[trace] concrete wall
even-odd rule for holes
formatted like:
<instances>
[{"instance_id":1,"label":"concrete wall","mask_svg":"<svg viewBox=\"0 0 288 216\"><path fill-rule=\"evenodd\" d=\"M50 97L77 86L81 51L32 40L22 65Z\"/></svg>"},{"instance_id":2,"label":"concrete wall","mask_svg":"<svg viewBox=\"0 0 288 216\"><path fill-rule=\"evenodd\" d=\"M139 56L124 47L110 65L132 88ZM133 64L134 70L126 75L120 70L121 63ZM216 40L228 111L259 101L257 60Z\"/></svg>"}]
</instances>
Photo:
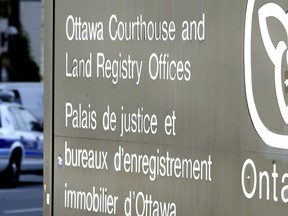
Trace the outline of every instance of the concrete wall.
<instances>
[{"instance_id":1,"label":"concrete wall","mask_svg":"<svg viewBox=\"0 0 288 216\"><path fill-rule=\"evenodd\" d=\"M20 0L20 19L24 30L29 36L31 52L32 57L41 69L42 43L42 13L43 15L42 6L42 1L40 0Z\"/></svg>"}]
</instances>

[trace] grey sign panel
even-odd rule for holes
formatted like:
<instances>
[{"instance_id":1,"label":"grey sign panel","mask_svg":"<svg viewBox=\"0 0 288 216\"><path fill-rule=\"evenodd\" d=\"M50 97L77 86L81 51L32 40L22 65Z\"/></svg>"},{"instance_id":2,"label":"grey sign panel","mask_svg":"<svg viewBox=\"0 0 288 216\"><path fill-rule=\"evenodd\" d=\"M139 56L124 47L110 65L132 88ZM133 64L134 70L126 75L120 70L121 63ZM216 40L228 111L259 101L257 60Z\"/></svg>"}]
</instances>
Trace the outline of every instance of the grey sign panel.
<instances>
[{"instance_id":1,"label":"grey sign panel","mask_svg":"<svg viewBox=\"0 0 288 216\"><path fill-rule=\"evenodd\" d=\"M287 215L288 196L288 126L287 90L288 44L288 6L286 0L272 1L255 0L239 1L210 1L190 0L170 1L141 0L99 1L54 0L50 2L45 1L45 133L45 152L44 215L124 215L128 216L181 215L238 215Z\"/></svg>"}]
</instances>

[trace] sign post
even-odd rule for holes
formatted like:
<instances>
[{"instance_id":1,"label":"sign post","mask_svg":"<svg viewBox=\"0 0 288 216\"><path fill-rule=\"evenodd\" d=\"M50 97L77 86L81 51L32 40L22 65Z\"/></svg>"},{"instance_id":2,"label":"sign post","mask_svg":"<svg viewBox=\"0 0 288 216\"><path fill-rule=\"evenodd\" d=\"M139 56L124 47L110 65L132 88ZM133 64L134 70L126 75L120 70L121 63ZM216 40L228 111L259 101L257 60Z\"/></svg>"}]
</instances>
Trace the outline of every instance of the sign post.
<instances>
[{"instance_id":1,"label":"sign post","mask_svg":"<svg viewBox=\"0 0 288 216\"><path fill-rule=\"evenodd\" d=\"M45 124L44 215L123 215L127 216L182 215L272 215L286 215L288 208L288 159L287 94L288 44L287 2L283 0L269 2L261 0L233 1L190 1L186 0L174 1L137 0L99 1L53 0L45 3Z\"/></svg>"}]
</instances>

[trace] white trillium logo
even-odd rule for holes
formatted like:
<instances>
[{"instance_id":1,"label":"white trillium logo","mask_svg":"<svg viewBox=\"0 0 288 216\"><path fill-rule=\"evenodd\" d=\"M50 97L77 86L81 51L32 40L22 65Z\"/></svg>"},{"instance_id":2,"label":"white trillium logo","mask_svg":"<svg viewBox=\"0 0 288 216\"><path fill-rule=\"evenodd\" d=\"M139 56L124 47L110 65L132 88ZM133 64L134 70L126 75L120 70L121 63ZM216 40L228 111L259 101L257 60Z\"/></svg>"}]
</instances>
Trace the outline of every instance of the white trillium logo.
<instances>
[{"instance_id":1,"label":"white trillium logo","mask_svg":"<svg viewBox=\"0 0 288 216\"><path fill-rule=\"evenodd\" d=\"M268 32L267 21L267 17L274 17L278 19L283 25L286 31L287 35L286 42L288 39L288 16L280 6L270 3L263 6L259 9L259 21L261 33L264 45L268 55L274 65L274 71L275 81L276 93L279 107L283 118L286 124L288 124L288 108L285 101L284 96L282 85L287 84L287 80L282 81L282 73L281 69L282 63L282 58L286 53L286 60L288 65L288 57L287 46L285 42L281 40L275 48Z\"/></svg>"},{"instance_id":2,"label":"white trillium logo","mask_svg":"<svg viewBox=\"0 0 288 216\"><path fill-rule=\"evenodd\" d=\"M272 3L267 3L258 10L260 31L265 49L270 59L274 66L274 74L276 95L281 115L287 126L288 122L288 107L285 101L283 89L283 85L288 87L288 80L282 80L283 74L281 70L283 57L285 57L288 66L288 49L287 45L288 37L288 16L285 12L279 5ZM271 131L265 126L260 117L256 106L253 93L252 80L251 48L251 39L253 15L255 0L249 0L247 5L245 25L244 57L245 65L245 84L247 101L252 121L257 132L266 144L272 147L284 149L288 149L288 135L275 133ZM267 25L267 18L271 17L276 18L283 26L287 35L286 34L285 42L281 41L274 46L269 33Z\"/></svg>"}]
</instances>

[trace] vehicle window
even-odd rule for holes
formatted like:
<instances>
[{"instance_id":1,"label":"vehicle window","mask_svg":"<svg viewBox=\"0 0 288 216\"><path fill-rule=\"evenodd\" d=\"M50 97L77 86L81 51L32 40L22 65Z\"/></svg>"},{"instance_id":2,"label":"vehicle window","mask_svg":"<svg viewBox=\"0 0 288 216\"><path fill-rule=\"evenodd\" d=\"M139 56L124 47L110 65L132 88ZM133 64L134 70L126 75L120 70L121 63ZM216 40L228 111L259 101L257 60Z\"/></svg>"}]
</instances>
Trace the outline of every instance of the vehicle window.
<instances>
[{"instance_id":1,"label":"vehicle window","mask_svg":"<svg viewBox=\"0 0 288 216\"><path fill-rule=\"evenodd\" d=\"M35 124L37 124L37 120L30 112L25 109L21 107L10 107L9 110L11 113L14 119L14 126L16 130L27 131L31 131L35 130Z\"/></svg>"}]
</instances>

